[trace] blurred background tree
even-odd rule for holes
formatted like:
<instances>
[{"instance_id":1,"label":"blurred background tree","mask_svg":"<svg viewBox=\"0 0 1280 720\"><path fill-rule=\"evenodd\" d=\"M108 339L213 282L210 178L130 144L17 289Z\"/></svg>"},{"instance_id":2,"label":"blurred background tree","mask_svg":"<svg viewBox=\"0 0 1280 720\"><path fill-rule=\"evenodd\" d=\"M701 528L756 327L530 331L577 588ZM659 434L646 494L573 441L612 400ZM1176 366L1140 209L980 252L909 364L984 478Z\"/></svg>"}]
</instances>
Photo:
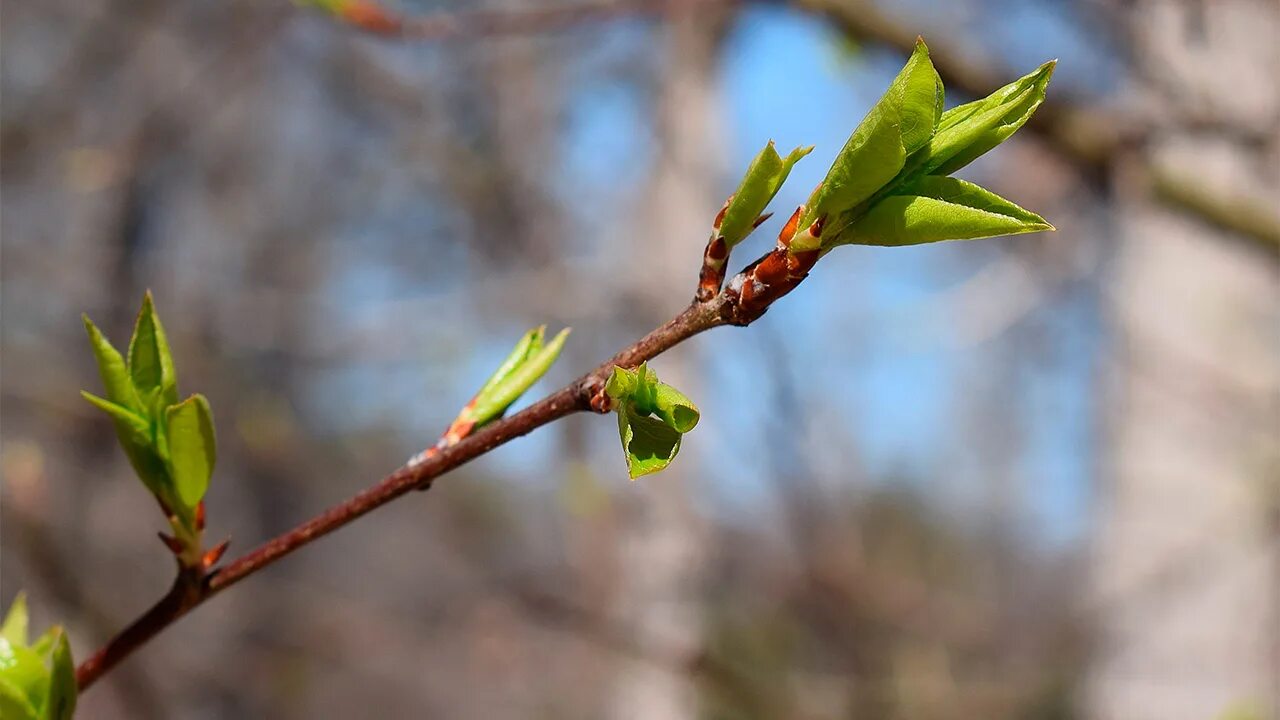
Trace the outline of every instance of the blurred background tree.
<instances>
[{"instance_id":1,"label":"blurred background tree","mask_svg":"<svg viewBox=\"0 0 1280 720\"><path fill-rule=\"evenodd\" d=\"M94 647L168 586L171 562L150 535L162 526L103 422L75 394L95 381L78 314L88 310L111 336L125 335L144 287L161 299L185 382L215 401L222 444L209 530L244 548L351 494L433 440L522 330L540 322L576 330L549 383L558 384L671 314L690 292L710 219L762 142L818 145L777 204L797 205L922 32L956 102L999 85L1048 57L1062 58L1050 103L1008 147L965 173L1055 222L1059 234L897 250L861 248L832 255L798 293L751 328L685 343L655 365L700 403L706 418L672 472L627 484L612 423L577 416L470 465L419 501L412 497L268 570L161 637L80 701L84 717L1206 718L1247 706L1274 715L1280 703L1280 246L1275 199L1280 192L1280 43L1280 10L1267 0L893 3L857 1L620 3L557 23L458 28L437 39L377 37L290 3L12 0L0 7L0 174L3 526L0 606L25 587L40 625L65 621L77 652ZM460 4L409 2L384 7L412 18L468 17ZM494 2L485 8L517 17L556 5Z\"/></svg>"}]
</instances>

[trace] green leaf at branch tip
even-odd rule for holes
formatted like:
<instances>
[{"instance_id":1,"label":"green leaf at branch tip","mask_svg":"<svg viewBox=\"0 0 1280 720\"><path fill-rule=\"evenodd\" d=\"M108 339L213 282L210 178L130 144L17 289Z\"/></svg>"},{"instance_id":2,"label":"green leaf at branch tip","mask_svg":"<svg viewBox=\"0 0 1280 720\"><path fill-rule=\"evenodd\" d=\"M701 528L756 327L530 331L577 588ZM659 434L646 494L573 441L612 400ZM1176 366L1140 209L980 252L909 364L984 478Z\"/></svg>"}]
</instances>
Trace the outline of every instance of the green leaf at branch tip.
<instances>
[{"instance_id":1,"label":"green leaf at branch tip","mask_svg":"<svg viewBox=\"0 0 1280 720\"><path fill-rule=\"evenodd\" d=\"M24 646L28 643L29 613L25 593L19 592L15 597L8 610L2 625L0 625L0 637L14 645Z\"/></svg>"},{"instance_id":2,"label":"green leaf at branch tip","mask_svg":"<svg viewBox=\"0 0 1280 720\"><path fill-rule=\"evenodd\" d=\"M505 379L516 369L533 353L542 347L545 331L545 325L528 330L521 338L510 353L477 392L476 397L481 397Z\"/></svg>"},{"instance_id":3,"label":"green leaf at branch tip","mask_svg":"<svg viewBox=\"0 0 1280 720\"><path fill-rule=\"evenodd\" d=\"M623 404L617 408L619 430L629 473L631 480L663 470L673 461L680 448L682 434L660 420L642 415Z\"/></svg>"},{"instance_id":4,"label":"green leaf at branch tip","mask_svg":"<svg viewBox=\"0 0 1280 720\"><path fill-rule=\"evenodd\" d=\"M1034 71L997 90L987 97L952 109L942 115L937 133L922 153L926 174L948 175L962 168L1004 141L1025 124L1043 102L1056 65L1055 59L1042 65Z\"/></svg>"},{"instance_id":5,"label":"green leaf at branch tip","mask_svg":"<svg viewBox=\"0 0 1280 720\"><path fill-rule=\"evenodd\" d=\"M216 439L211 409L205 396L195 394L180 403L167 407L165 415L168 466L177 498L186 509L194 509L204 496L216 463Z\"/></svg>"},{"instance_id":6,"label":"green leaf at branch tip","mask_svg":"<svg viewBox=\"0 0 1280 720\"><path fill-rule=\"evenodd\" d=\"M145 412L123 357L111 344L85 313L82 318L108 399L114 403L139 413Z\"/></svg>"},{"instance_id":7,"label":"green leaf at branch tip","mask_svg":"<svg viewBox=\"0 0 1280 720\"><path fill-rule=\"evenodd\" d=\"M826 177L810 197L791 246L794 251L815 250L824 242L808 233L808 227L821 216L834 219L870 197L893 180L905 166L907 156L926 144L934 134L941 114L944 90L923 40L918 40L912 55L885 93L856 128L834 161Z\"/></svg>"},{"instance_id":8,"label":"green leaf at branch tip","mask_svg":"<svg viewBox=\"0 0 1280 720\"><path fill-rule=\"evenodd\" d=\"M795 148L784 158L780 157L775 148L774 143L771 139L750 164L740 184L726 207L718 232L724 239L727 248L731 249L751 233L757 219L765 210L786 180L794 164L812 151L813 146Z\"/></svg>"},{"instance_id":9,"label":"green leaf at branch tip","mask_svg":"<svg viewBox=\"0 0 1280 720\"><path fill-rule=\"evenodd\" d=\"M49 690L47 699L43 709L44 720L71 720L76 706L77 688L75 669L68 640L65 632L57 627L57 638L53 649Z\"/></svg>"},{"instance_id":10,"label":"green leaf at branch tip","mask_svg":"<svg viewBox=\"0 0 1280 720\"><path fill-rule=\"evenodd\" d=\"M1042 218L979 186L954 178L927 176L901 189L904 194L891 196L880 201L841 235L837 244L891 245L896 246L1017 234L1055 229Z\"/></svg>"},{"instance_id":11,"label":"green leaf at branch tip","mask_svg":"<svg viewBox=\"0 0 1280 720\"><path fill-rule=\"evenodd\" d=\"M546 344L541 343L542 332L540 328L528 354L518 366L510 372L499 382L477 397L470 414L478 427L500 416L525 392L547 372L558 357L570 332L570 328L565 328Z\"/></svg>"},{"instance_id":12,"label":"green leaf at branch tip","mask_svg":"<svg viewBox=\"0 0 1280 720\"><path fill-rule=\"evenodd\" d=\"M25 597L21 592L10 607L0 631L0 716L3 720L31 718L35 720L69 720L74 712L76 692L75 670L65 632L58 626L52 627L33 644L28 644L28 612Z\"/></svg>"},{"instance_id":13,"label":"green leaf at branch tip","mask_svg":"<svg viewBox=\"0 0 1280 720\"><path fill-rule=\"evenodd\" d=\"M158 397L165 406L177 403L176 374L171 353L163 327L155 310L151 292L147 291L137 318L128 351L128 367L132 381L140 397L146 402Z\"/></svg>"}]
</instances>

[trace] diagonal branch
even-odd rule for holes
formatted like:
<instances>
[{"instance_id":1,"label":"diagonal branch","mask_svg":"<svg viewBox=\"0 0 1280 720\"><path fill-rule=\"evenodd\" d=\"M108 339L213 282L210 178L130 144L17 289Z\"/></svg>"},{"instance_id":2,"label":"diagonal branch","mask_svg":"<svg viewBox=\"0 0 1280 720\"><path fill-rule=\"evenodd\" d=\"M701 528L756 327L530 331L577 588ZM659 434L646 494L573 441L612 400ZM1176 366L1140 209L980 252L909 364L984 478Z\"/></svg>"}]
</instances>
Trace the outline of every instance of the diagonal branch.
<instances>
[{"instance_id":1,"label":"diagonal branch","mask_svg":"<svg viewBox=\"0 0 1280 720\"><path fill-rule=\"evenodd\" d=\"M611 369L615 366L634 367L657 356L694 335L723 324L747 325L764 311L753 306L748 313L739 308L737 292L727 290L704 302L695 301L671 320L624 349L598 367L518 413L493 422L435 454L410 462L374 485L207 574L197 568L181 571L170 590L161 600L77 667L77 683L82 691L169 626L213 596L319 538L416 489L427 489L438 477L514 439L571 414L592 409L591 399L601 391Z\"/></svg>"}]
</instances>

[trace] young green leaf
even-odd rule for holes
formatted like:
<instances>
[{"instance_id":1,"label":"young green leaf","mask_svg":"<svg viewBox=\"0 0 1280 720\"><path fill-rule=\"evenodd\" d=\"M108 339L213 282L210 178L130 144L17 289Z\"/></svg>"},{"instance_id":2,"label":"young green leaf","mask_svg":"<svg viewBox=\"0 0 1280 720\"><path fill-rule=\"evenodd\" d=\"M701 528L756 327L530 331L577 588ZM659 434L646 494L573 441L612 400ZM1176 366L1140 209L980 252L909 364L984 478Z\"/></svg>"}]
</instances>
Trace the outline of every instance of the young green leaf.
<instances>
[{"instance_id":1,"label":"young green leaf","mask_svg":"<svg viewBox=\"0 0 1280 720\"><path fill-rule=\"evenodd\" d=\"M677 432L682 434L691 431L697 424L700 418L700 413L696 406L683 394L671 386L664 383L656 383L653 407L653 413L669 427Z\"/></svg>"},{"instance_id":2,"label":"young green leaf","mask_svg":"<svg viewBox=\"0 0 1280 720\"><path fill-rule=\"evenodd\" d=\"M505 379L524 362L533 353L542 348L545 331L545 325L530 330L523 335L511 352L477 392L476 397L480 397L484 395Z\"/></svg>"},{"instance_id":3,"label":"young green leaf","mask_svg":"<svg viewBox=\"0 0 1280 720\"><path fill-rule=\"evenodd\" d=\"M6 676L4 668L0 668L0 718L7 720L38 720L37 710L23 691Z\"/></svg>"},{"instance_id":4,"label":"young green leaf","mask_svg":"<svg viewBox=\"0 0 1280 720\"><path fill-rule=\"evenodd\" d=\"M0 678L18 690L31 706L38 711L43 706L48 694L50 677L42 656L31 648L21 645L10 644L8 640L0 639Z\"/></svg>"},{"instance_id":5,"label":"young green leaf","mask_svg":"<svg viewBox=\"0 0 1280 720\"><path fill-rule=\"evenodd\" d=\"M82 397L87 401L110 416L115 422L122 443L132 443L144 447L149 447L151 440L150 425L146 419L129 409L103 398L97 396L85 391L81 391Z\"/></svg>"},{"instance_id":6,"label":"young green leaf","mask_svg":"<svg viewBox=\"0 0 1280 720\"><path fill-rule=\"evenodd\" d=\"M619 429L630 478L633 480L641 476L657 472L667 467L679 451L682 434L657 419L644 416L629 410L625 404L617 408Z\"/></svg>"},{"instance_id":7,"label":"young green leaf","mask_svg":"<svg viewBox=\"0 0 1280 720\"><path fill-rule=\"evenodd\" d=\"M207 400L201 395L195 394L180 403L167 408L165 415L168 450L168 465L178 499L187 508L195 508L206 492L216 461L216 441L211 411Z\"/></svg>"},{"instance_id":8,"label":"young green leaf","mask_svg":"<svg viewBox=\"0 0 1280 720\"><path fill-rule=\"evenodd\" d=\"M731 249L751 233L758 217L762 214L785 181L795 163L812 151L812 146L794 148L785 159L779 156L772 139L751 162L738 188L732 196L725 209L718 232L724 239L727 248Z\"/></svg>"},{"instance_id":9,"label":"young green leaf","mask_svg":"<svg viewBox=\"0 0 1280 720\"><path fill-rule=\"evenodd\" d=\"M1054 229L1044 219L974 184L953 178L926 176L902 189L903 194L882 199L837 239L837 244L891 245L909 245L956 239L968 239L1033 232Z\"/></svg>"},{"instance_id":10,"label":"young green leaf","mask_svg":"<svg viewBox=\"0 0 1280 720\"><path fill-rule=\"evenodd\" d=\"M169 474L156 448L150 422L144 418L121 406L82 390L81 396L93 405L111 416L122 448L139 478L151 493L161 497L165 496L169 482Z\"/></svg>"},{"instance_id":11,"label":"young green leaf","mask_svg":"<svg viewBox=\"0 0 1280 720\"><path fill-rule=\"evenodd\" d=\"M616 401L624 401L636 392L639 382L637 371L627 369L619 366L614 366L610 377L606 383L605 390L608 395Z\"/></svg>"},{"instance_id":12,"label":"young green leaf","mask_svg":"<svg viewBox=\"0 0 1280 720\"><path fill-rule=\"evenodd\" d=\"M153 299L149 291L144 296L143 305L138 315L128 352L128 367L132 381L139 395L147 401L158 393L165 406L177 403L176 375L171 354L164 331L154 307Z\"/></svg>"},{"instance_id":13,"label":"young green leaf","mask_svg":"<svg viewBox=\"0 0 1280 720\"><path fill-rule=\"evenodd\" d=\"M567 328L559 333L549 342L539 347L530 346L530 351L520 364L500 381L478 395L470 412L478 427L498 417L539 379L546 373L557 358L571 330ZM537 339L540 343L541 333Z\"/></svg>"},{"instance_id":14,"label":"young green leaf","mask_svg":"<svg viewBox=\"0 0 1280 720\"><path fill-rule=\"evenodd\" d=\"M124 359L86 315L81 316L91 344L108 399L114 403L135 412L141 413L145 411L132 381Z\"/></svg>"},{"instance_id":15,"label":"young green leaf","mask_svg":"<svg viewBox=\"0 0 1280 720\"><path fill-rule=\"evenodd\" d=\"M699 419L699 411L688 398L673 387L659 381L655 373L645 363L632 370L615 366L604 390L613 400L613 407L618 414L619 432L631 479L662 470L673 460L679 449L682 435L695 427Z\"/></svg>"},{"instance_id":16,"label":"young green leaf","mask_svg":"<svg viewBox=\"0 0 1280 720\"><path fill-rule=\"evenodd\" d=\"M962 168L1008 138L1027 121L1044 100L1047 87L1057 62L1051 61L1044 64L1031 73L999 89L984 99L956 107L943 114L936 134L921 154L926 174L948 175Z\"/></svg>"},{"instance_id":17,"label":"young green leaf","mask_svg":"<svg viewBox=\"0 0 1280 720\"><path fill-rule=\"evenodd\" d=\"M43 720L71 720L76 705L77 689L75 670L66 633L59 628L51 659L49 692L43 710Z\"/></svg>"},{"instance_id":18,"label":"young green leaf","mask_svg":"<svg viewBox=\"0 0 1280 720\"><path fill-rule=\"evenodd\" d=\"M0 637L14 645L24 646L27 644L29 620L28 608L26 602L25 593L19 592L11 604L0 629Z\"/></svg>"},{"instance_id":19,"label":"young green leaf","mask_svg":"<svg viewBox=\"0 0 1280 720\"><path fill-rule=\"evenodd\" d=\"M943 86L930 60L926 45L920 39L911 57L885 93L855 130L834 161L826 177L810 197L791 246L796 252L816 249L822 242L808 231L812 223L823 216L834 219L870 197L896 177L905 164L908 155L927 143L935 130L941 110Z\"/></svg>"}]
</instances>

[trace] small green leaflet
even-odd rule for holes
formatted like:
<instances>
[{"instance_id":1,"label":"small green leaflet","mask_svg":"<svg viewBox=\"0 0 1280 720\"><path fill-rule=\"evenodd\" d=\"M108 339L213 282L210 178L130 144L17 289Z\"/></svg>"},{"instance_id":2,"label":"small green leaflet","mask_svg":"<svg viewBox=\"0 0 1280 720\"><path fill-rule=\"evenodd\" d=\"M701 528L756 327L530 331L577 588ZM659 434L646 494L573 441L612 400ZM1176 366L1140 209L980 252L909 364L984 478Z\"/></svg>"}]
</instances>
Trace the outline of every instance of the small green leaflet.
<instances>
[{"instance_id":1,"label":"small green leaflet","mask_svg":"<svg viewBox=\"0 0 1280 720\"><path fill-rule=\"evenodd\" d=\"M500 367L484 385L469 408L462 411L479 426L499 417L525 392L547 372L558 357L571 330L566 328L544 345L542 340L546 327L540 327L527 333Z\"/></svg>"},{"instance_id":2,"label":"small green leaflet","mask_svg":"<svg viewBox=\"0 0 1280 720\"><path fill-rule=\"evenodd\" d=\"M184 507L194 509L204 496L216 462L216 439L210 406L205 397L196 393L181 403L168 407L165 414L169 469L178 498Z\"/></svg>"},{"instance_id":3,"label":"small green leaflet","mask_svg":"<svg viewBox=\"0 0 1280 720\"><path fill-rule=\"evenodd\" d=\"M158 395L165 406L177 403L176 373L164 330L156 313L152 296L149 290L144 296L143 304L138 316L128 350L128 367L131 378L139 396L148 401Z\"/></svg>"},{"instance_id":4,"label":"small green leaflet","mask_svg":"<svg viewBox=\"0 0 1280 720\"><path fill-rule=\"evenodd\" d=\"M660 420L642 415L621 405L617 410L619 430L630 477L633 480L645 475L658 472L666 468L675 457L679 450L682 437L681 433L669 427Z\"/></svg>"},{"instance_id":5,"label":"small green leaflet","mask_svg":"<svg viewBox=\"0 0 1280 720\"><path fill-rule=\"evenodd\" d=\"M731 249L750 234L758 217L762 214L787 178L794 164L813 150L812 146L794 149L784 159L778 155L773 141L769 141L750 164L738 188L727 204L718 232L724 239L727 248Z\"/></svg>"},{"instance_id":6,"label":"small green leaflet","mask_svg":"<svg viewBox=\"0 0 1280 720\"><path fill-rule=\"evenodd\" d=\"M659 382L657 376L643 363L635 371L615 366L604 390L612 398L618 418L620 436L631 480L661 470L669 465L679 451L683 434L693 429L699 421L700 414L697 408L685 395L669 385Z\"/></svg>"},{"instance_id":7,"label":"small green leaflet","mask_svg":"<svg viewBox=\"0 0 1280 720\"><path fill-rule=\"evenodd\" d=\"M9 609L0 632L0 718L6 720L71 720L76 701L75 670L65 632L59 627L53 626L33 644L28 644L28 614L25 596L20 592Z\"/></svg>"},{"instance_id":8,"label":"small green leaflet","mask_svg":"<svg viewBox=\"0 0 1280 720\"><path fill-rule=\"evenodd\" d=\"M1054 229L1044 219L978 186L959 179L933 176L927 176L902 189L902 194L885 198L841 234L836 244L890 245L894 246L927 243L953 239L969 239L1034 232Z\"/></svg>"},{"instance_id":9,"label":"small green leaflet","mask_svg":"<svg viewBox=\"0 0 1280 720\"><path fill-rule=\"evenodd\" d=\"M937 133L930 142L925 154L925 173L937 175L948 175L962 168L1004 141L1023 125L1042 103L1057 62L1049 61L1031 73L999 89L984 99L956 107L942 115Z\"/></svg>"}]
</instances>

